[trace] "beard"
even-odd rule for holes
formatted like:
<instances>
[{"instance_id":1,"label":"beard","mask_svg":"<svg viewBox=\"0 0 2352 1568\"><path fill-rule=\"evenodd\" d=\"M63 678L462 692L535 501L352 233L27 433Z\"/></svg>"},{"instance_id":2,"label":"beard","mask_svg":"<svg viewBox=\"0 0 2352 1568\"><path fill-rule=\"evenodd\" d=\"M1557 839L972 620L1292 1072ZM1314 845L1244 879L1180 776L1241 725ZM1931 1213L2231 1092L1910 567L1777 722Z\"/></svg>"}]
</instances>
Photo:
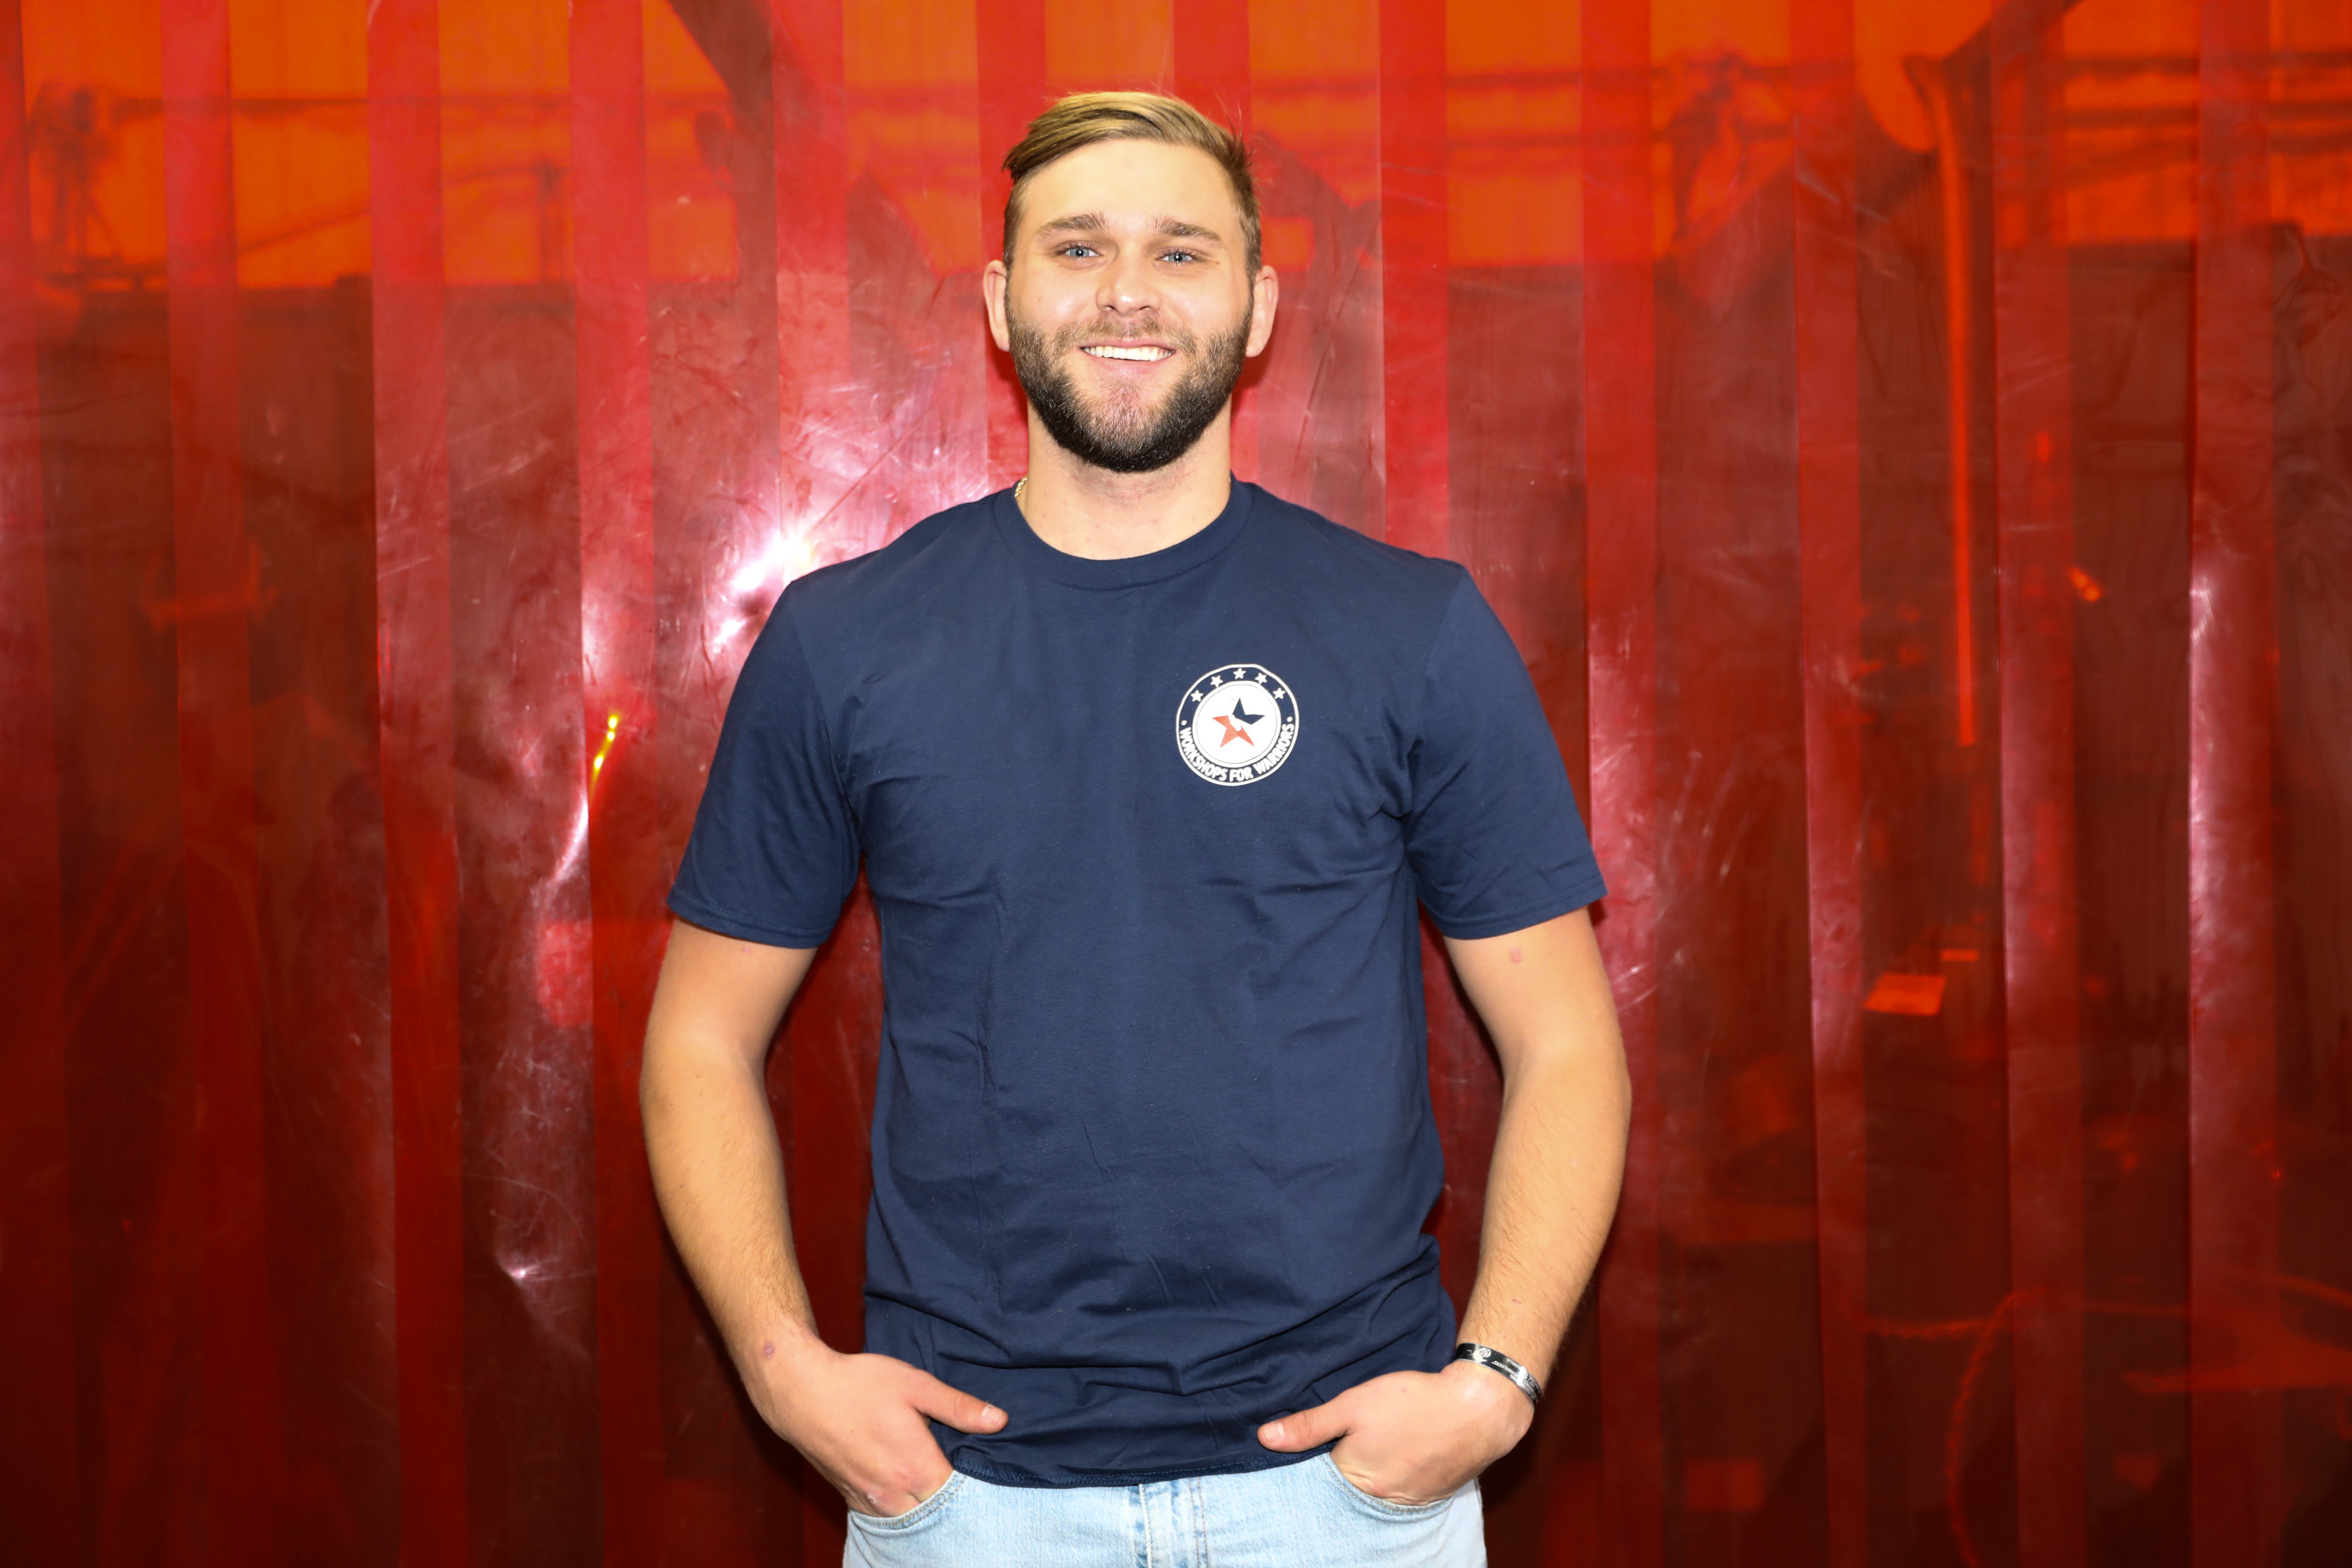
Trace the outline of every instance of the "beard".
<instances>
[{"instance_id":1,"label":"beard","mask_svg":"<svg viewBox=\"0 0 2352 1568\"><path fill-rule=\"evenodd\" d=\"M1250 314L1232 331L1202 341L1182 331L1158 333L1193 363L1154 410L1129 393L1115 394L1092 405L1083 397L1063 358L1084 343L1127 335L1106 322L1065 327L1052 338L1008 313L1013 361L1030 405L1056 443L1082 462L1114 472L1135 475L1165 468L1188 453L1227 404L1244 364Z\"/></svg>"}]
</instances>

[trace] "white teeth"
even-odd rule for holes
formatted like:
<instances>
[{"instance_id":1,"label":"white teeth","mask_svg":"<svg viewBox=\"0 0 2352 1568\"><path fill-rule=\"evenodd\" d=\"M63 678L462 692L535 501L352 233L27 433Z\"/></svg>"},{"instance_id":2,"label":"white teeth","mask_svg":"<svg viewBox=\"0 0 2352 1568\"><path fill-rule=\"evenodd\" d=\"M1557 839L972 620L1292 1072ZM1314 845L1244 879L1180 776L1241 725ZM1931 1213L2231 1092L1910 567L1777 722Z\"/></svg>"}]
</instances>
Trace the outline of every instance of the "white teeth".
<instances>
[{"instance_id":1,"label":"white teeth","mask_svg":"<svg viewBox=\"0 0 2352 1568\"><path fill-rule=\"evenodd\" d=\"M1155 346L1128 347L1110 345L1089 345L1083 351L1096 357L1120 360L1151 362L1169 357L1171 351Z\"/></svg>"}]
</instances>

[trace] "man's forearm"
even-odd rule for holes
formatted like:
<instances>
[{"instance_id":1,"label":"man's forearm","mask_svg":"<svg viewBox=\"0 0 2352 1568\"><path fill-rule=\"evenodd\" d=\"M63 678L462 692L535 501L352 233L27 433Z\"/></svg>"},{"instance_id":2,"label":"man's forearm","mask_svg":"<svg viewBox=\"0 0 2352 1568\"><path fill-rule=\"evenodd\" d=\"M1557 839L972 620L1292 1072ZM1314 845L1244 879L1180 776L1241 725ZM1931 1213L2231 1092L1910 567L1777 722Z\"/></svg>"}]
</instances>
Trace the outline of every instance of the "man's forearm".
<instances>
[{"instance_id":1,"label":"man's forearm","mask_svg":"<svg viewBox=\"0 0 2352 1568\"><path fill-rule=\"evenodd\" d=\"M1584 1021L1573 1047L1528 1054L1507 1079L1486 1192L1479 1268L1462 1329L1463 1339L1490 1346L1518 1361L1539 1379L1547 1375L1568 1322L1592 1273L1615 1210L1622 1173L1630 1100L1613 1017Z\"/></svg>"},{"instance_id":2,"label":"man's forearm","mask_svg":"<svg viewBox=\"0 0 2352 1568\"><path fill-rule=\"evenodd\" d=\"M758 1069L657 1039L649 1040L642 1093L649 1159L661 1210L691 1277L740 1363L767 1359L790 1348L782 1342L814 1334L814 1320L792 1246L781 1150Z\"/></svg>"}]
</instances>

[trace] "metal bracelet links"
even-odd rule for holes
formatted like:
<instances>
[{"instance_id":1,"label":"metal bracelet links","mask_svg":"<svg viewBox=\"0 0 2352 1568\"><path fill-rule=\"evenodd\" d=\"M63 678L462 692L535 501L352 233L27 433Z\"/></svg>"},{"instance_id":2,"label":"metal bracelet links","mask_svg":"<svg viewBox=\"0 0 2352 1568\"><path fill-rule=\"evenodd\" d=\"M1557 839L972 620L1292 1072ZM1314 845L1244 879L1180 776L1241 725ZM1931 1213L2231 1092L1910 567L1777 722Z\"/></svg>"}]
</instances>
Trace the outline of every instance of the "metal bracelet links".
<instances>
[{"instance_id":1,"label":"metal bracelet links","mask_svg":"<svg viewBox=\"0 0 2352 1568\"><path fill-rule=\"evenodd\" d=\"M1539 1403L1543 1391L1540 1384L1528 1370L1514 1359L1488 1346L1467 1342L1456 1344L1452 1360L1471 1362L1493 1371L1507 1378L1523 1393L1532 1404Z\"/></svg>"}]
</instances>

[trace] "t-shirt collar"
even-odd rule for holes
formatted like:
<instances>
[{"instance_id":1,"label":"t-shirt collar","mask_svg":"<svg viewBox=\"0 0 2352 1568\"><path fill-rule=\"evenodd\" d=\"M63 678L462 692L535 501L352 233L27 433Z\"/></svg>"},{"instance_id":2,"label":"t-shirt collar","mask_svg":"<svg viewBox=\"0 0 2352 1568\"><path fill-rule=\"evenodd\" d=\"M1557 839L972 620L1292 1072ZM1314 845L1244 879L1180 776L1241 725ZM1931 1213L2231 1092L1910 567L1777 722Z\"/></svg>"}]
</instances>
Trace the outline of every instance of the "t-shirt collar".
<instances>
[{"instance_id":1,"label":"t-shirt collar","mask_svg":"<svg viewBox=\"0 0 2352 1568\"><path fill-rule=\"evenodd\" d=\"M1134 587L1171 578L1208 562L1227 548L1245 528L1255 487L1234 479L1226 505L1219 516L1205 527L1169 547L1140 555L1104 560L1070 555L1050 546L1034 532L1015 503L1010 488L996 492L991 499L1001 534L1023 566L1069 586L1103 590Z\"/></svg>"}]
</instances>

